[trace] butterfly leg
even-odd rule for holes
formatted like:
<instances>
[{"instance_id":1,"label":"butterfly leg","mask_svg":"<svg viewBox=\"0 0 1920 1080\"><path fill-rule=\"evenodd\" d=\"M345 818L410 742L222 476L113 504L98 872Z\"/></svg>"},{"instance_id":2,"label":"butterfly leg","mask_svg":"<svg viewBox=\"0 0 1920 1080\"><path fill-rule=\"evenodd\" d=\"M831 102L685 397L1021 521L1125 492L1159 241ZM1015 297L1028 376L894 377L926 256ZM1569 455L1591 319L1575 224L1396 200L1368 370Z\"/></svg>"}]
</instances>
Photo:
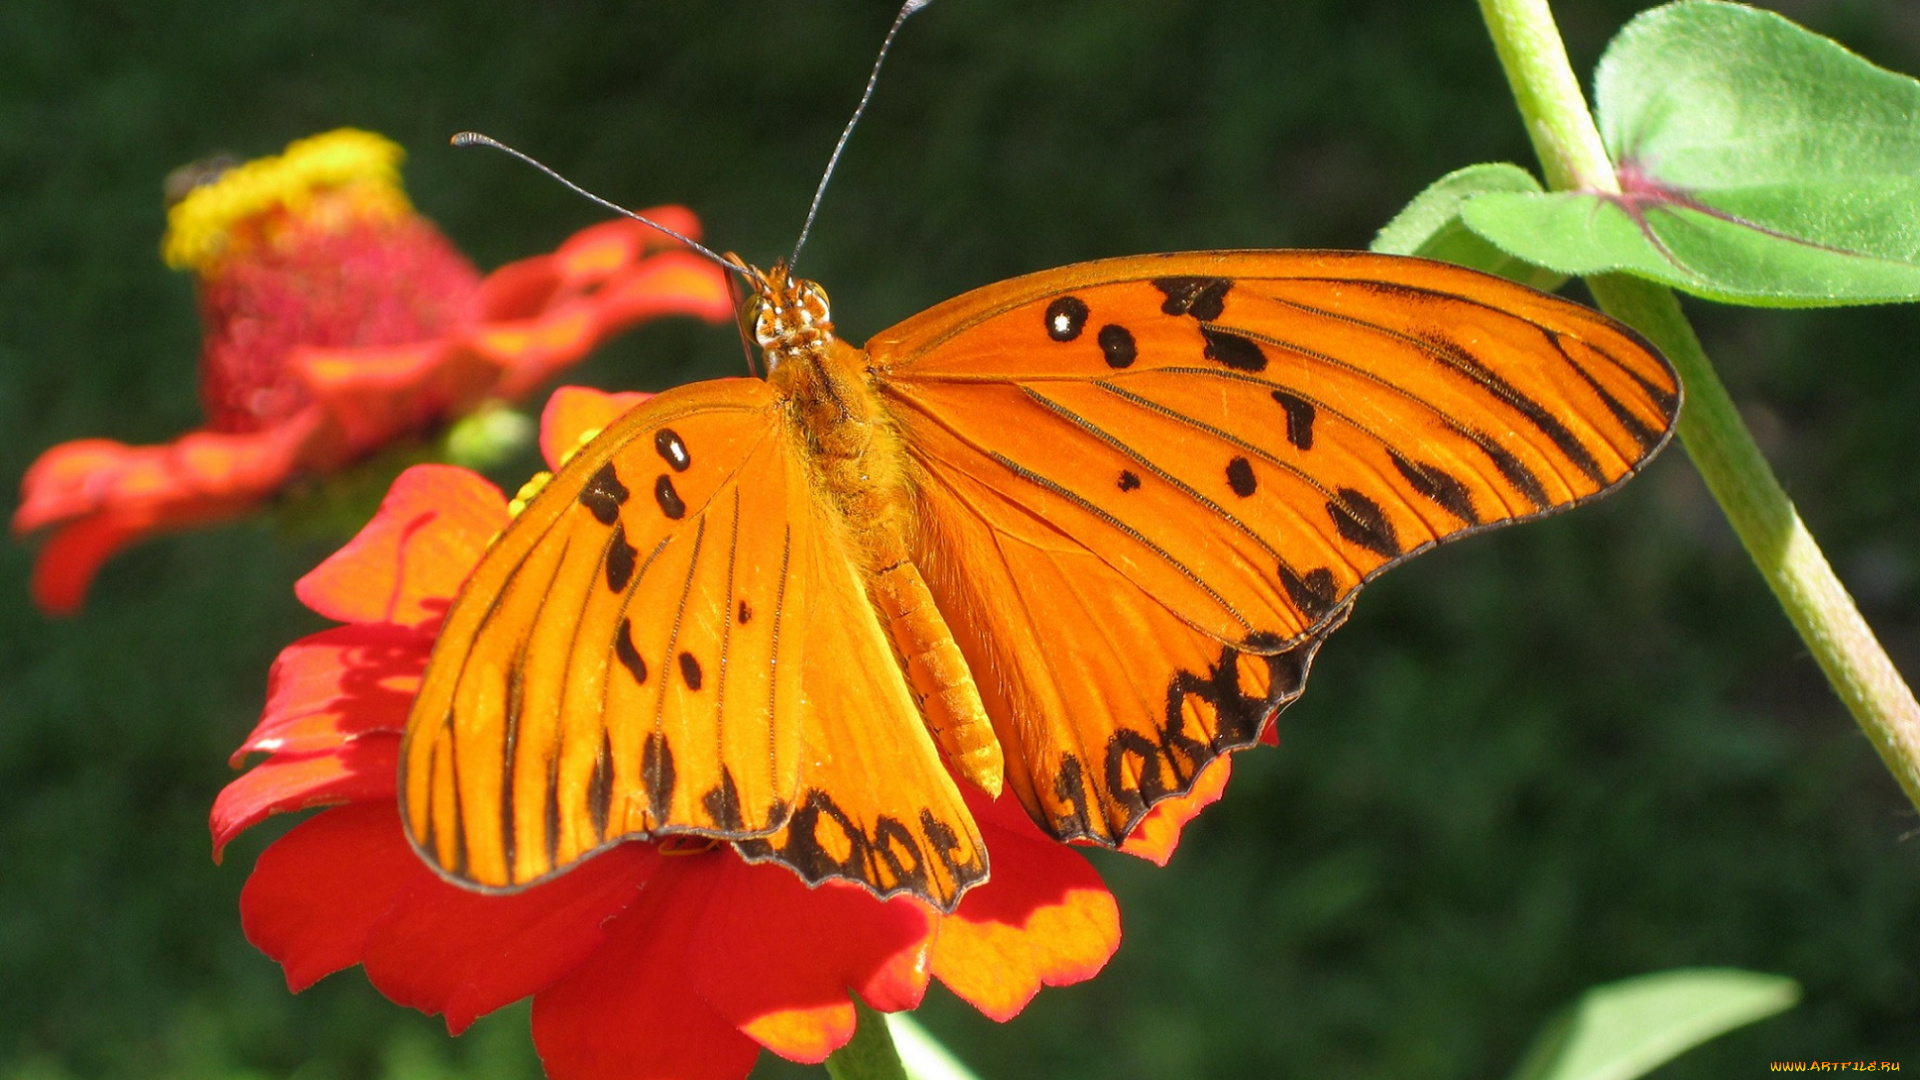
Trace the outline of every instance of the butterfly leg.
<instances>
[{"instance_id":1,"label":"butterfly leg","mask_svg":"<svg viewBox=\"0 0 1920 1080\"><path fill-rule=\"evenodd\" d=\"M964 657L936 606L928 586L915 565L903 558L875 575L873 593L888 618L891 635L906 663L909 679L921 704L929 729L953 766L973 784L996 799L1002 789L1004 766L1002 750Z\"/></svg>"}]
</instances>

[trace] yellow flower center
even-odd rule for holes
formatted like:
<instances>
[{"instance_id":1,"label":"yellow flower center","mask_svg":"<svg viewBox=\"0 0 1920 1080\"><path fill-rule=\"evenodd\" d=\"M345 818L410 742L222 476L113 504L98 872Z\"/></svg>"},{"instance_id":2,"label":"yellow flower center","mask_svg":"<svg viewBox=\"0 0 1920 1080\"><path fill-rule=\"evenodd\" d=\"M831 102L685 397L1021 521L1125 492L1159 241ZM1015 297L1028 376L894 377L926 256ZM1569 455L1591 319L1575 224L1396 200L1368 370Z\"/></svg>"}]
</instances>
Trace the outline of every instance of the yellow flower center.
<instances>
[{"instance_id":1,"label":"yellow flower center","mask_svg":"<svg viewBox=\"0 0 1920 1080\"><path fill-rule=\"evenodd\" d=\"M162 256L170 267L201 272L219 260L225 253L232 230L237 224L280 209L298 215L323 191L351 188L354 215L398 217L412 212L400 185L398 166L405 153L397 144L369 132L344 128L293 142L281 155L254 160L225 171L213 180L191 191L168 211L168 229L162 244Z\"/></svg>"}]
</instances>

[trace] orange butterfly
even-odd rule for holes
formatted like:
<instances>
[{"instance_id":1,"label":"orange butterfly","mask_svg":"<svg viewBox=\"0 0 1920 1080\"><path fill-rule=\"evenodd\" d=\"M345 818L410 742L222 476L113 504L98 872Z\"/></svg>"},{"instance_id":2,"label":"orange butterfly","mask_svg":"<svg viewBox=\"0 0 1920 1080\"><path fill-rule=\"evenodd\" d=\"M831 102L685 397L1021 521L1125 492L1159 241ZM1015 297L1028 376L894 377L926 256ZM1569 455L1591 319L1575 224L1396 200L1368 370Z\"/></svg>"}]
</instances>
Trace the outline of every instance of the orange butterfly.
<instances>
[{"instance_id":1,"label":"orange butterfly","mask_svg":"<svg viewBox=\"0 0 1920 1080\"><path fill-rule=\"evenodd\" d=\"M988 857L956 784L1011 790L1047 834L1116 846L1155 804L1186 793L1214 758L1255 743L1272 715L1299 695L1315 652L1371 577L1444 539L1574 506L1624 481L1667 441L1681 398L1673 369L1633 331L1584 307L1476 272L1421 260L1344 252L1244 251L1143 256L1077 264L976 289L877 335L863 351L838 340L819 285L731 261L754 289L744 314L767 360L768 377L716 380L669 390L632 410L576 452L496 542L450 609L408 724L400 779L405 822L420 853L452 879L480 889L519 889L626 838L696 837L732 843L749 860L780 860L812 882L835 877L950 908L988 873Z\"/></svg>"}]
</instances>

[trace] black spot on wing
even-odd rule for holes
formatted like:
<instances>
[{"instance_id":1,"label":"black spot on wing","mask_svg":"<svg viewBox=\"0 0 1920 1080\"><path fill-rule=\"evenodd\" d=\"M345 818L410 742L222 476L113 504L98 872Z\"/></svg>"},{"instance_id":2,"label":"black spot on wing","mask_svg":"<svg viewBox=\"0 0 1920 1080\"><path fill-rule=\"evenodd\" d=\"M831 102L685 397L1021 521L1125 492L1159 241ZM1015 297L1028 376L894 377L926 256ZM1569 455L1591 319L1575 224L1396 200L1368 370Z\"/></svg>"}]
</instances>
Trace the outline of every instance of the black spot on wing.
<instances>
[{"instance_id":1,"label":"black spot on wing","mask_svg":"<svg viewBox=\"0 0 1920 1080\"><path fill-rule=\"evenodd\" d=\"M1235 370L1251 372L1261 372L1267 367L1268 359L1257 343L1243 336L1227 331L1204 325L1200 330L1205 341L1204 356Z\"/></svg>"},{"instance_id":2,"label":"black spot on wing","mask_svg":"<svg viewBox=\"0 0 1920 1080\"><path fill-rule=\"evenodd\" d=\"M1620 425L1637 444L1643 453L1650 451L1664 438L1664 429L1656 430L1645 423L1630 409L1606 389L1582 364L1578 363L1565 347L1563 334L1551 333L1551 339L1567 364L1576 371L1598 397ZM1665 414L1671 416L1671 410L1663 408Z\"/></svg>"},{"instance_id":3,"label":"black spot on wing","mask_svg":"<svg viewBox=\"0 0 1920 1080\"><path fill-rule=\"evenodd\" d=\"M1269 718L1301 695L1314 656L1323 639L1344 621L1344 615L1336 610L1315 634L1286 647L1272 634L1254 634L1239 648L1226 646L1205 674L1177 669L1168 680L1162 729L1151 734L1121 729L1110 738L1107 753L1108 802L1121 813L1109 842L1122 841L1156 803L1189 792L1200 772L1221 755L1253 745ZM1244 665L1264 665L1264 694L1248 693L1246 687L1262 681L1245 677Z\"/></svg>"},{"instance_id":4,"label":"black spot on wing","mask_svg":"<svg viewBox=\"0 0 1920 1080\"><path fill-rule=\"evenodd\" d=\"M922 807L918 816L922 832L935 856L946 869L950 878L956 881L977 880L979 867L977 858L961 861L955 855L963 847L955 831L934 816L930 809Z\"/></svg>"},{"instance_id":5,"label":"black spot on wing","mask_svg":"<svg viewBox=\"0 0 1920 1080\"><path fill-rule=\"evenodd\" d=\"M1079 758L1071 753L1062 753L1056 769L1054 783L1054 795L1057 801L1070 805L1071 809L1065 817L1055 819L1052 823L1054 835L1062 839L1094 836L1085 776Z\"/></svg>"},{"instance_id":6,"label":"black spot on wing","mask_svg":"<svg viewBox=\"0 0 1920 1080\"><path fill-rule=\"evenodd\" d=\"M619 509L629 497L630 493L618 477L611 462L607 462L592 475L577 497L577 501L588 508L595 518L603 525L612 525L618 517Z\"/></svg>"},{"instance_id":7,"label":"black spot on wing","mask_svg":"<svg viewBox=\"0 0 1920 1080\"><path fill-rule=\"evenodd\" d=\"M1257 480L1249 460L1243 456L1235 456L1228 463L1226 474L1230 489L1241 498L1249 497L1257 491Z\"/></svg>"},{"instance_id":8,"label":"black spot on wing","mask_svg":"<svg viewBox=\"0 0 1920 1080\"><path fill-rule=\"evenodd\" d=\"M648 677L648 669L644 660L639 654L633 642L631 624L629 619L623 617L615 637L614 648L616 657L638 684L644 684Z\"/></svg>"},{"instance_id":9,"label":"black spot on wing","mask_svg":"<svg viewBox=\"0 0 1920 1080\"><path fill-rule=\"evenodd\" d=\"M777 848L767 839L750 839L738 842L740 851L750 858L774 857L794 868L808 883L817 883L832 875L865 882L867 838L827 792L817 788L808 790L804 799L787 820L785 841ZM836 846L848 852L844 860L834 859L818 835L824 824L837 829L841 836Z\"/></svg>"},{"instance_id":10,"label":"black spot on wing","mask_svg":"<svg viewBox=\"0 0 1920 1080\"><path fill-rule=\"evenodd\" d=\"M702 805L716 828L724 832L735 833L744 830L744 819L738 789L729 769L723 763L720 782L702 796Z\"/></svg>"},{"instance_id":11,"label":"black spot on wing","mask_svg":"<svg viewBox=\"0 0 1920 1080\"><path fill-rule=\"evenodd\" d=\"M1540 480L1525 464L1504 448L1482 436L1478 443L1505 480L1537 510L1544 511L1553 505Z\"/></svg>"},{"instance_id":12,"label":"black spot on wing","mask_svg":"<svg viewBox=\"0 0 1920 1080\"><path fill-rule=\"evenodd\" d=\"M676 771L671 747L663 733L656 731L648 735L643 747L640 779L647 798L652 819L656 826L665 821L671 805L676 779Z\"/></svg>"},{"instance_id":13,"label":"black spot on wing","mask_svg":"<svg viewBox=\"0 0 1920 1080\"><path fill-rule=\"evenodd\" d=\"M691 464L690 454L684 442L678 434L669 428L662 428L655 434L655 448L662 458L676 471L685 471Z\"/></svg>"},{"instance_id":14,"label":"black spot on wing","mask_svg":"<svg viewBox=\"0 0 1920 1080\"><path fill-rule=\"evenodd\" d=\"M899 819L882 814L875 821L869 848L884 867L878 883L884 889L906 888L920 895L929 894L929 870L925 853L920 848L918 838Z\"/></svg>"},{"instance_id":15,"label":"black spot on wing","mask_svg":"<svg viewBox=\"0 0 1920 1080\"><path fill-rule=\"evenodd\" d=\"M1458 344L1442 338L1422 338L1423 342L1432 348L1453 366L1486 388L1499 400L1515 410L1532 426L1543 434L1567 459L1573 466L1595 484L1606 484L1605 474L1586 446L1548 409L1523 393Z\"/></svg>"},{"instance_id":16,"label":"black spot on wing","mask_svg":"<svg viewBox=\"0 0 1920 1080\"><path fill-rule=\"evenodd\" d=\"M654 488L656 501L664 515L670 519L679 520L686 514L686 507L668 475L662 474L657 478Z\"/></svg>"},{"instance_id":17,"label":"black spot on wing","mask_svg":"<svg viewBox=\"0 0 1920 1080\"><path fill-rule=\"evenodd\" d=\"M1169 277L1152 280L1151 284L1165 295L1162 312L1174 316L1187 315L1202 321L1218 320L1224 311L1224 300L1232 285L1232 281L1226 278L1193 276L1195 277Z\"/></svg>"},{"instance_id":18,"label":"black spot on wing","mask_svg":"<svg viewBox=\"0 0 1920 1080\"><path fill-rule=\"evenodd\" d=\"M1125 327L1110 324L1102 327L1097 336L1097 341L1109 366L1115 369L1122 369L1130 366L1136 360L1138 353L1134 337Z\"/></svg>"},{"instance_id":19,"label":"black spot on wing","mask_svg":"<svg viewBox=\"0 0 1920 1080\"><path fill-rule=\"evenodd\" d=\"M624 524L616 524L610 536L605 559L605 575L608 587L615 593L623 593L631 581L636 566L637 550L625 539Z\"/></svg>"},{"instance_id":20,"label":"black spot on wing","mask_svg":"<svg viewBox=\"0 0 1920 1080\"><path fill-rule=\"evenodd\" d=\"M1471 491L1458 479L1433 464L1412 462L1389 448L1389 455L1396 468L1416 491L1467 525L1480 525L1482 520L1474 505Z\"/></svg>"},{"instance_id":21,"label":"black spot on wing","mask_svg":"<svg viewBox=\"0 0 1920 1080\"><path fill-rule=\"evenodd\" d=\"M1285 411L1287 426L1287 438L1290 444L1301 450L1310 450L1313 444L1313 426L1317 411L1312 403L1285 391L1273 390L1272 397Z\"/></svg>"},{"instance_id":22,"label":"black spot on wing","mask_svg":"<svg viewBox=\"0 0 1920 1080\"><path fill-rule=\"evenodd\" d=\"M589 780L587 791L588 810L596 837L605 840L610 819L612 788L612 753L607 733L603 728L601 743Z\"/></svg>"},{"instance_id":23,"label":"black spot on wing","mask_svg":"<svg viewBox=\"0 0 1920 1080\"><path fill-rule=\"evenodd\" d=\"M1279 577L1283 588L1294 605L1309 619L1317 622L1332 610L1337 598L1337 586L1331 571L1325 567L1319 567L1303 575L1298 574L1290 567L1283 564L1279 568Z\"/></svg>"},{"instance_id":24,"label":"black spot on wing","mask_svg":"<svg viewBox=\"0 0 1920 1080\"><path fill-rule=\"evenodd\" d=\"M741 625L746 625L752 620L754 613L752 608L746 599L740 599L737 606L737 622Z\"/></svg>"},{"instance_id":25,"label":"black spot on wing","mask_svg":"<svg viewBox=\"0 0 1920 1080\"><path fill-rule=\"evenodd\" d=\"M1118 489L1124 492L1138 489L1141 485L1141 479L1130 470L1122 470L1118 480Z\"/></svg>"},{"instance_id":26,"label":"black spot on wing","mask_svg":"<svg viewBox=\"0 0 1920 1080\"><path fill-rule=\"evenodd\" d=\"M1089 314L1087 303L1074 296L1068 295L1056 298L1047 307L1044 315L1046 332L1054 342L1068 342L1080 337Z\"/></svg>"},{"instance_id":27,"label":"black spot on wing","mask_svg":"<svg viewBox=\"0 0 1920 1080\"><path fill-rule=\"evenodd\" d=\"M1336 498L1328 501L1326 506L1337 532L1348 541L1389 559L1397 557L1404 552L1393 524L1379 505L1363 493L1350 487L1341 487L1336 490Z\"/></svg>"},{"instance_id":28,"label":"black spot on wing","mask_svg":"<svg viewBox=\"0 0 1920 1080\"><path fill-rule=\"evenodd\" d=\"M702 687L703 675L701 666L695 657L689 652L682 651L678 657L678 665L681 673L689 689L698 690Z\"/></svg>"}]
</instances>

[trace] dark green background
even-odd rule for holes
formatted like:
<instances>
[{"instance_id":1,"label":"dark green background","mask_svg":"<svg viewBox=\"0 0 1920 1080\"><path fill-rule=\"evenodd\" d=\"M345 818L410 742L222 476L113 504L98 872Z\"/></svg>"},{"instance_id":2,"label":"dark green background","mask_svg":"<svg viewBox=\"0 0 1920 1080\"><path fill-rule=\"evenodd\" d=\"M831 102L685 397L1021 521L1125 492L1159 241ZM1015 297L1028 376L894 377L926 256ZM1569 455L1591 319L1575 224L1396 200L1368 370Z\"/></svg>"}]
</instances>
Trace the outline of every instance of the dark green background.
<instances>
[{"instance_id":1,"label":"dark green background","mask_svg":"<svg viewBox=\"0 0 1920 1080\"><path fill-rule=\"evenodd\" d=\"M1243 755L1232 788L1163 872L1117 856L1096 860L1121 899L1127 938L1107 972L1085 987L1048 991L1015 1023L995 1027L936 990L922 1018L987 1077L1500 1077L1549 1013L1591 984L1680 965L1735 965L1801 979L1804 1005L1677 1062L1663 1077L1753 1076L1772 1058L1920 1059L1920 823L1822 682L1677 447L1606 504L1432 554L1370 589L1283 727L1283 748ZM0 474L10 484L43 447L80 436L156 442L196 424L196 328L189 281L161 267L159 181L171 167L222 148L253 156L344 123L404 142L414 200L484 266L548 249L596 212L500 156L445 148L450 131L476 127L525 147L615 200L691 204L716 244L765 263L785 251L891 10L868 0L473 3L7 0L0 4ZM833 290L840 327L854 341L951 294L1010 275L1099 256L1215 246L1358 245L1429 180L1471 161L1531 159L1473 5L1460 0L1294 0L1240 4L1166 0L940 0L911 26L827 203L804 267ZM290 583L338 543L256 520L141 546L108 566L83 617L51 623L26 604L27 547L0 545L0 1077L534 1077L522 1007L453 1042L344 972L297 998L239 934L234 898L269 828L211 865L204 819L281 646L323 624L296 604ZM1711 351L1788 487L1899 663L1920 672L1920 379L1912 308L1758 314L1693 306ZM740 370L731 329L644 326L578 372L582 382L643 389ZM1780 9L1891 68L1920 72L1920 19L1906 0L1799 0ZM1556 3L1580 71L1640 3Z\"/></svg>"}]
</instances>

